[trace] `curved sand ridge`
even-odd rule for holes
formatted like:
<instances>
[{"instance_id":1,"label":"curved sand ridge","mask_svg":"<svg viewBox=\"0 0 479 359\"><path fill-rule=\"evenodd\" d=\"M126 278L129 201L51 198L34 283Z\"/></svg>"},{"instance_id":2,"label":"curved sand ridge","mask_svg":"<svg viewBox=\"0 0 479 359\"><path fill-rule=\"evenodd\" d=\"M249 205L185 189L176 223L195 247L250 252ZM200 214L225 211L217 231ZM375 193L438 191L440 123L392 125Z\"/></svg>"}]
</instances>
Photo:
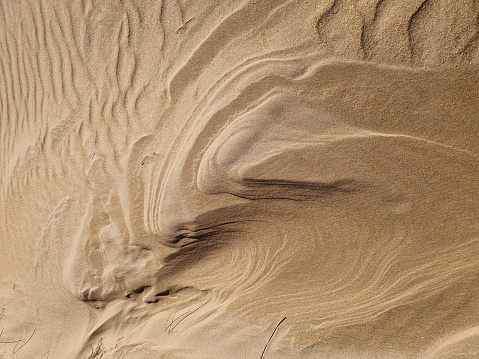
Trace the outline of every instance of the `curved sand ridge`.
<instances>
[{"instance_id":1,"label":"curved sand ridge","mask_svg":"<svg viewBox=\"0 0 479 359\"><path fill-rule=\"evenodd\" d=\"M105 349L104 357L141 358L259 358L274 329L264 357L297 358L450 358L477 353L476 269L478 265L478 155L477 23L477 5L432 0L398 6L391 1L368 2L328 1L313 3L289 1L183 3L179 2L98 4L2 3L2 119L2 236L4 245L0 347L4 356L87 357L91 347ZM455 27L453 32L429 31L432 23Z\"/></svg>"}]
</instances>

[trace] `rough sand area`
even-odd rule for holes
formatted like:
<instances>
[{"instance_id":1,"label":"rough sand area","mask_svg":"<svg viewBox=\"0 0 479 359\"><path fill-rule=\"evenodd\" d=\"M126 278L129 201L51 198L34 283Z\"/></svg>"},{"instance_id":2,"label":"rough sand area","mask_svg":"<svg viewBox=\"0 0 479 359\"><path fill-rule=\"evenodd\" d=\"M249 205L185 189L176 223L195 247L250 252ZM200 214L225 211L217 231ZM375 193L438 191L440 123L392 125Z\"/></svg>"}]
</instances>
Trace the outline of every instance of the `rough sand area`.
<instances>
[{"instance_id":1,"label":"rough sand area","mask_svg":"<svg viewBox=\"0 0 479 359\"><path fill-rule=\"evenodd\" d=\"M172 0L70 1L0 0L0 358L245 359L331 358L338 359L479 359L479 2L472 0L318 0L314 1L234 0Z\"/></svg>"}]
</instances>

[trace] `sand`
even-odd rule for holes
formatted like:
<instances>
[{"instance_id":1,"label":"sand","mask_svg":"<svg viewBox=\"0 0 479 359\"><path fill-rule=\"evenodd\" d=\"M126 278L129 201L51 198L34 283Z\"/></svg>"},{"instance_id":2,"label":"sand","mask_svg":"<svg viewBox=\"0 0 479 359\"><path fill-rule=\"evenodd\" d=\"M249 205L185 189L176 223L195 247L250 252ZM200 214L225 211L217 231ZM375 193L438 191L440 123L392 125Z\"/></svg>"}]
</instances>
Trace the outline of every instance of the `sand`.
<instances>
[{"instance_id":1,"label":"sand","mask_svg":"<svg viewBox=\"0 0 479 359\"><path fill-rule=\"evenodd\" d=\"M243 358L432 359L479 358L479 204L479 4L472 0L320 0L316 1L230 0L0 1L0 358L141 358Z\"/></svg>"}]
</instances>

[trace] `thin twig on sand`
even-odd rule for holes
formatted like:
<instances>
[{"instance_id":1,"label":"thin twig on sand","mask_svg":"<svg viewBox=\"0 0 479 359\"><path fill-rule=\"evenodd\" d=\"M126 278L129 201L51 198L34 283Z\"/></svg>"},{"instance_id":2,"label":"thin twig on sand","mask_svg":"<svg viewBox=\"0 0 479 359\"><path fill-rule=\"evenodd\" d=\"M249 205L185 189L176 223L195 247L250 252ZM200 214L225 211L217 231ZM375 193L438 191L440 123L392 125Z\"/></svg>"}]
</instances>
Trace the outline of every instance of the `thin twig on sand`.
<instances>
[{"instance_id":1,"label":"thin twig on sand","mask_svg":"<svg viewBox=\"0 0 479 359\"><path fill-rule=\"evenodd\" d=\"M26 340L21 339L12 341L0 341L1 344L15 344L15 346L13 350L13 354L15 354L27 344L32 338L36 330L36 328L34 328L32 333L28 339ZM0 336L3 335L3 328L0 334L0 335ZM19 346L19 347L17 346L21 343L23 344Z\"/></svg>"},{"instance_id":2,"label":"thin twig on sand","mask_svg":"<svg viewBox=\"0 0 479 359\"><path fill-rule=\"evenodd\" d=\"M95 348L92 347L92 351L90 355L86 358L89 359L98 359L102 358L106 351L103 344L103 339L102 337Z\"/></svg>"},{"instance_id":3,"label":"thin twig on sand","mask_svg":"<svg viewBox=\"0 0 479 359\"><path fill-rule=\"evenodd\" d=\"M261 359L263 359L267 348L270 342L277 330L279 326L283 323L286 318L285 316L276 326L273 332L269 338L265 346L261 356Z\"/></svg>"}]
</instances>

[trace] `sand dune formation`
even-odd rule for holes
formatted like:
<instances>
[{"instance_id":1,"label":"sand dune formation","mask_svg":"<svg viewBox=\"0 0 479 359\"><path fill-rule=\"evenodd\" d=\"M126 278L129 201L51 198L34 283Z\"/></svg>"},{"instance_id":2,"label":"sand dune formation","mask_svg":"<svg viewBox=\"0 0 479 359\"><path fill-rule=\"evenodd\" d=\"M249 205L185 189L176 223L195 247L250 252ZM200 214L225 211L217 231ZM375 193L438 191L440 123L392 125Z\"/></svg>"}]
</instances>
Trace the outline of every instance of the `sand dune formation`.
<instances>
[{"instance_id":1,"label":"sand dune formation","mask_svg":"<svg viewBox=\"0 0 479 359\"><path fill-rule=\"evenodd\" d=\"M0 0L0 221L0 358L248 358L387 358L479 358L479 84L479 2L472 0L319 0L311 1L233 0L80 0L70 1Z\"/></svg>"}]
</instances>

